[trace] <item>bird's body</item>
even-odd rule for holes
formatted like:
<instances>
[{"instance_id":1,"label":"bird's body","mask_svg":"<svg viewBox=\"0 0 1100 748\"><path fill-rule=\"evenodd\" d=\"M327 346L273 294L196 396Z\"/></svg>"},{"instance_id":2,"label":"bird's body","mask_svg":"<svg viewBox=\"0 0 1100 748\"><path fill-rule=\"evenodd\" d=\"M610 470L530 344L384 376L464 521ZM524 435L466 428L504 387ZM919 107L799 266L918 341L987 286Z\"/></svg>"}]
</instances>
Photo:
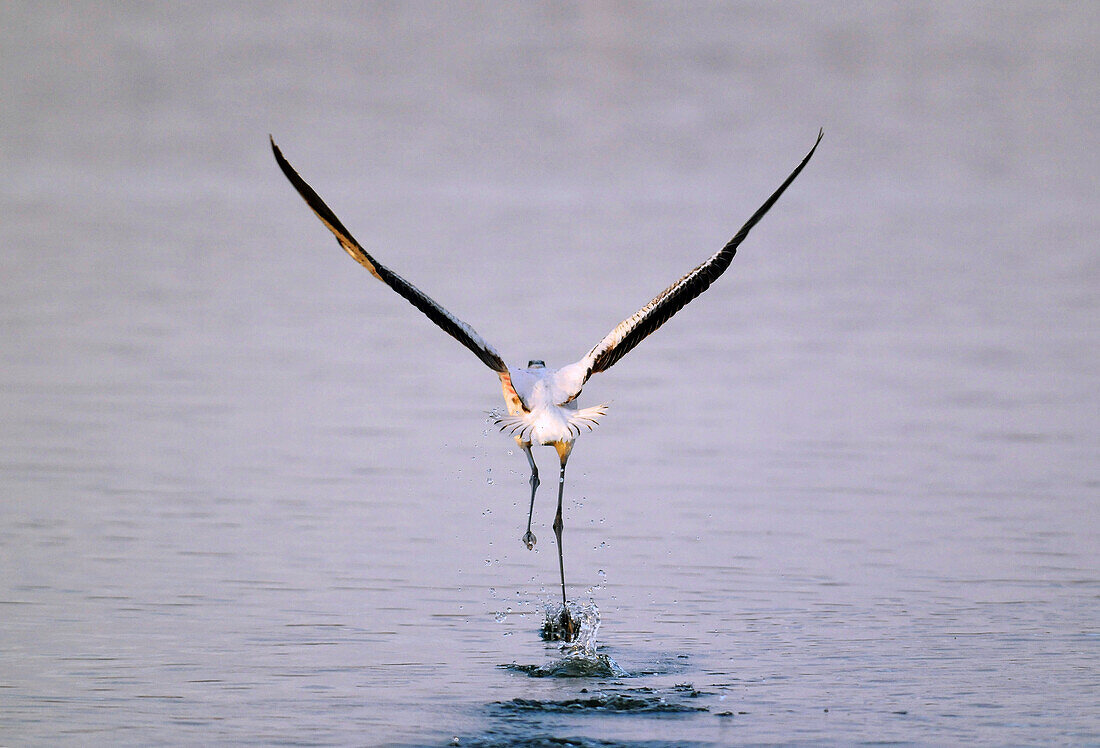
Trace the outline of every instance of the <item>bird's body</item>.
<instances>
[{"instance_id":1,"label":"bird's body","mask_svg":"<svg viewBox=\"0 0 1100 748\"><path fill-rule=\"evenodd\" d=\"M582 373L581 362L557 370L549 369L539 360L523 368L510 369L508 377L501 375L502 389L510 416L495 419L502 431L510 433L522 442L548 446L560 443L570 443L585 429L590 430L606 410L606 404L580 410L577 401L583 381L578 375Z\"/></svg>"},{"instance_id":2,"label":"bird's body","mask_svg":"<svg viewBox=\"0 0 1100 748\"><path fill-rule=\"evenodd\" d=\"M593 373L605 371L703 291L727 268L741 242L808 163L821 139L821 133L812 149L782 184L723 248L694 268L633 315L624 320L577 362L555 369L547 368L542 360L531 360L526 367L508 367L497 351L473 329L396 273L375 260L352 236L312 188L292 168L272 140L272 150L283 173L350 256L420 310L446 332L468 348L499 377L507 411L495 419L501 431L512 435L525 453L531 468L531 503L524 543L532 549L536 541L530 526L536 492L540 482L531 450L532 445L554 446L560 462L557 514L553 525L557 539L564 615L568 618L562 546L562 497L566 464L577 437L585 430L591 430L606 411L606 404L581 409L577 403L583 387Z\"/></svg>"}]
</instances>

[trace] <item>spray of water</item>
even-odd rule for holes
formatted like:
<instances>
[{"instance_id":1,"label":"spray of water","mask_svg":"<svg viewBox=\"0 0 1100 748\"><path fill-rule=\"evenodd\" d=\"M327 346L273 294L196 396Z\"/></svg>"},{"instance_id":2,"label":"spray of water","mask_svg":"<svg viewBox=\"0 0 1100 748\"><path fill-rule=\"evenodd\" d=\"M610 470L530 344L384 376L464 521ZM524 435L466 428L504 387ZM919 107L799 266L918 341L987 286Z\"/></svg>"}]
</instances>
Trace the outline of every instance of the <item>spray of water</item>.
<instances>
[{"instance_id":1,"label":"spray of water","mask_svg":"<svg viewBox=\"0 0 1100 748\"><path fill-rule=\"evenodd\" d=\"M545 666L529 671L530 675L557 677L622 677L628 675L614 660L598 651L597 635L600 624L599 609L593 601L586 604L571 602L565 605L560 604L546 605L542 637L548 641L561 641L562 658Z\"/></svg>"}]
</instances>

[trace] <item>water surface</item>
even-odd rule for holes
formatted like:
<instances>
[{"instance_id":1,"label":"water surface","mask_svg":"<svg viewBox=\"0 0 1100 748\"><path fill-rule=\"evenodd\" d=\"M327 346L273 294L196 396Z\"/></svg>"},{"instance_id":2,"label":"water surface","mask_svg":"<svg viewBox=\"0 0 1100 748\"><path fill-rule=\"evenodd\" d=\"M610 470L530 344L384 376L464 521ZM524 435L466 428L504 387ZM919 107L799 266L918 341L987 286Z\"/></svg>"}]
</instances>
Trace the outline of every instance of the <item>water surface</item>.
<instances>
[{"instance_id":1,"label":"water surface","mask_svg":"<svg viewBox=\"0 0 1100 748\"><path fill-rule=\"evenodd\" d=\"M0 652L0 741L15 744L289 743L539 745L554 739L633 745L846 742L1039 744L1100 742L1097 663L1100 611L1098 293L1095 119L1098 13L1090 4L772 6L232 5L70 7L8 2L0 10L0 173ZM515 445L491 431L485 413L501 403L493 375L344 255L277 172L266 143L268 132L368 248L476 327L511 361L572 362L624 317L725 242L807 151L820 125L827 134L816 157L712 289L585 390L585 404L613 401L603 426L580 441L568 465L565 546L571 597L601 610L600 649L629 675L597 678L531 677L562 654L537 633L557 589L551 480L536 505L537 551L523 548L528 472ZM554 453L542 449L543 476L554 474Z\"/></svg>"}]
</instances>

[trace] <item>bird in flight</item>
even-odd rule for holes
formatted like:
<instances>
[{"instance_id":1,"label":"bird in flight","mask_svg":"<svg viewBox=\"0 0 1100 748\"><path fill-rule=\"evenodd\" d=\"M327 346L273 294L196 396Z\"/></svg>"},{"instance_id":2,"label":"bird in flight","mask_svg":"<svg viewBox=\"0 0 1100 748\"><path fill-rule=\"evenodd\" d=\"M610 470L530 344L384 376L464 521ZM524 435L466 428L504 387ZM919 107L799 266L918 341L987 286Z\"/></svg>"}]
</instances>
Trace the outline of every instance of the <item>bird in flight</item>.
<instances>
[{"instance_id":1,"label":"bird in flight","mask_svg":"<svg viewBox=\"0 0 1100 748\"><path fill-rule=\"evenodd\" d=\"M723 248L709 257L612 330L577 362L557 369L548 368L542 360L530 360L525 367L509 367L496 350L469 325L452 314L419 289L378 261L359 244L327 205L289 164L272 138L273 155L284 175L348 254L472 352L499 377L508 414L494 419L500 430L512 435L529 460L531 493L527 530L522 540L530 550L537 541L530 528L535 496L541 480L531 450L532 445L554 446L560 462L556 516L553 525L557 543L564 618L568 619L562 543L562 501L566 465L576 440L583 430L591 430L605 413L607 405L580 408L577 401L585 384L593 374L605 371L711 285L727 269L739 245L810 161L824 133L820 131L814 145L796 168Z\"/></svg>"}]
</instances>

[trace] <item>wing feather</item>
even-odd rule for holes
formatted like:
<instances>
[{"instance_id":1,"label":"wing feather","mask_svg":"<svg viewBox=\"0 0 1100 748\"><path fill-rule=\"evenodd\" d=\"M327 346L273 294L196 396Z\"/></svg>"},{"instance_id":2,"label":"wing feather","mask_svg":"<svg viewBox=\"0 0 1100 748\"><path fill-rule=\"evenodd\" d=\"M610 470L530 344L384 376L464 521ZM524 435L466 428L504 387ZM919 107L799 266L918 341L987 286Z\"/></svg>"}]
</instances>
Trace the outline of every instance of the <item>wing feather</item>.
<instances>
[{"instance_id":1,"label":"wing feather","mask_svg":"<svg viewBox=\"0 0 1100 748\"><path fill-rule=\"evenodd\" d=\"M623 321L602 339L576 366L583 370L581 385L594 373L605 371L656 330L689 302L704 292L728 267L740 244L799 174L812 157L823 135L821 130L814 145L798 166L723 248L671 285L638 311Z\"/></svg>"},{"instance_id":2,"label":"wing feather","mask_svg":"<svg viewBox=\"0 0 1100 748\"><path fill-rule=\"evenodd\" d=\"M469 349L491 369L499 373L507 373L508 369L498 352L470 326L449 312L430 297L376 260L362 248L333 212L316 193L289 164L272 138L271 145L276 160L282 172L321 221L333 234L343 249L357 262L412 304L442 329Z\"/></svg>"}]
</instances>

